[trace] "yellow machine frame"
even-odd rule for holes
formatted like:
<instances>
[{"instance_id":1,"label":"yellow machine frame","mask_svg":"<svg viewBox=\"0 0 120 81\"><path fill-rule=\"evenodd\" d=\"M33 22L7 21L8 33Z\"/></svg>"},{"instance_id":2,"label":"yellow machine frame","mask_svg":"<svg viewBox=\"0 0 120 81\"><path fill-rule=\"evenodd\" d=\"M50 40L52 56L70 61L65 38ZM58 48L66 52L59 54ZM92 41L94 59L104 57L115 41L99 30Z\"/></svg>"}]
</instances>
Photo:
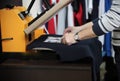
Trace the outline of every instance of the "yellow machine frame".
<instances>
[{"instance_id":1,"label":"yellow machine frame","mask_svg":"<svg viewBox=\"0 0 120 81\"><path fill-rule=\"evenodd\" d=\"M12 9L6 9L8 8L0 10L0 18L1 28L2 44L2 51L5 52L26 52L26 46L29 42L33 40L40 35L44 34L44 32L42 28L41 31L38 27L42 26L44 24L58 12L58 11L66 6L74 0L59 0L61 1L54 6L52 8L39 18L33 23L28 26L28 23L32 20L30 15L29 17L27 14L27 16L23 21L18 14L22 11L25 11L25 8L21 7L15 7ZM28 6L28 10L29 12L29 8L30 10L35 0L32 0L32 1L29 7ZM30 33L31 35L31 37L26 37L29 36ZM32 39L29 39L30 38Z\"/></svg>"},{"instance_id":2,"label":"yellow machine frame","mask_svg":"<svg viewBox=\"0 0 120 81\"><path fill-rule=\"evenodd\" d=\"M24 32L24 29L28 27L28 23L33 19L31 16L27 16L23 21L18 14L22 11L25 11L25 8L23 7L16 7L16 6L12 9L7 9L9 8L1 9L0 12L0 21L1 29L2 49L3 52L26 52L26 46L29 42L33 40L40 35L44 33L43 29L36 30L37 33L34 33L33 31L33 33L30 38L31 38L30 40L29 37L26 36Z\"/></svg>"}]
</instances>

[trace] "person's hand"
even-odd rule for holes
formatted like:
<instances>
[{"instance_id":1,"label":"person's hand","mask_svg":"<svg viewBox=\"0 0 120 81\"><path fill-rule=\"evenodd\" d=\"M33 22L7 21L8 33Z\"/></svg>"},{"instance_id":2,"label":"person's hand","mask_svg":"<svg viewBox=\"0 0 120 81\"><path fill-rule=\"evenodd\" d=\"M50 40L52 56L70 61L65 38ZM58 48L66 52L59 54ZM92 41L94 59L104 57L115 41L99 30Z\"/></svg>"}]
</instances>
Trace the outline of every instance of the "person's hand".
<instances>
[{"instance_id":1,"label":"person's hand","mask_svg":"<svg viewBox=\"0 0 120 81\"><path fill-rule=\"evenodd\" d=\"M63 35L61 43L62 42L64 44L71 45L77 42L74 38L74 35L79 32L79 28L77 27L69 27L67 28L66 28Z\"/></svg>"},{"instance_id":2,"label":"person's hand","mask_svg":"<svg viewBox=\"0 0 120 81\"><path fill-rule=\"evenodd\" d=\"M79 27L69 27L67 28L66 28L63 35L65 35L67 33L73 33L74 35L79 31Z\"/></svg>"},{"instance_id":3,"label":"person's hand","mask_svg":"<svg viewBox=\"0 0 120 81\"><path fill-rule=\"evenodd\" d=\"M95 37L97 37L97 36L94 32L92 26L93 28L93 22L88 22L90 23L87 23L81 26L71 27L66 28L63 35L62 39L62 43L69 45L76 43L76 41L74 40L83 40ZM77 36L77 39L76 38Z\"/></svg>"},{"instance_id":4,"label":"person's hand","mask_svg":"<svg viewBox=\"0 0 120 81\"><path fill-rule=\"evenodd\" d=\"M77 42L74 38L74 33L65 33L62 39L62 43L67 45L71 45Z\"/></svg>"}]
</instances>

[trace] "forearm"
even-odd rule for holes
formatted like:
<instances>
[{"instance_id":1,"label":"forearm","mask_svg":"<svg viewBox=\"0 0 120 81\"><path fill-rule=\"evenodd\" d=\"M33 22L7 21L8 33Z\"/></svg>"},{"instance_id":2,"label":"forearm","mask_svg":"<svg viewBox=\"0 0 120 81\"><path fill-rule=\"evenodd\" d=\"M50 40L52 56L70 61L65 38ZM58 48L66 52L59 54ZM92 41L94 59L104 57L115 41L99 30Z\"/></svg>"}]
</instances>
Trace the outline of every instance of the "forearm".
<instances>
[{"instance_id":1,"label":"forearm","mask_svg":"<svg viewBox=\"0 0 120 81\"><path fill-rule=\"evenodd\" d=\"M88 23L80 27L80 31L78 32L79 38L79 40L82 40L92 38L97 36L94 32L92 26L93 28L93 23L91 22Z\"/></svg>"},{"instance_id":2,"label":"forearm","mask_svg":"<svg viewBox=\"0 0 120 81\"><path fill-rule=\"evenodd\" d=\"M93 24L93 30L96 35L99 36L114 30L115 29L120 27L120 0L113 0L112 5L110 9L111 10L109 10L104 14L97 19L93 21L94 26Z\"/></svg>"},{"instance_id":3,"label":"forearm","mask_svg":"<svg viewBox=\"0 0 120 81\"><path fill-rule=\"evenodd\" d=\"M120 27L120 1L119 0L115 0L112 4L112 6L110 10L106 13L100 17L94 20L93 21L82 26L81 27L83 28L82 31L79 32L79 36L80 40L91 38L102 35L109 32L114 30L115 29Z\"/></svg>"}]
</instances>

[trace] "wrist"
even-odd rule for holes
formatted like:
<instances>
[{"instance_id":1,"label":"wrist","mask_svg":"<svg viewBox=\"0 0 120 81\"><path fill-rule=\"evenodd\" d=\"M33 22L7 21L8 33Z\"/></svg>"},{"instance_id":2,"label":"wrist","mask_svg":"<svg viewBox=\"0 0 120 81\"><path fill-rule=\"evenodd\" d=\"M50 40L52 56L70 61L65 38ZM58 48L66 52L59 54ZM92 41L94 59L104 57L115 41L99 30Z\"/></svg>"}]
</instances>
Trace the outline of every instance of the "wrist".
<instances>
[{"instance_id":1,"label":"wrist","mask_svg":"<svg viewBox=\"0 0 120 81\"><path fill-rule=\"evenodd\" d=\"M79 36L77 32L74 36L74 40L77 41L79 41L79 39L80 41Z\"/></svg>"}]
</instances>

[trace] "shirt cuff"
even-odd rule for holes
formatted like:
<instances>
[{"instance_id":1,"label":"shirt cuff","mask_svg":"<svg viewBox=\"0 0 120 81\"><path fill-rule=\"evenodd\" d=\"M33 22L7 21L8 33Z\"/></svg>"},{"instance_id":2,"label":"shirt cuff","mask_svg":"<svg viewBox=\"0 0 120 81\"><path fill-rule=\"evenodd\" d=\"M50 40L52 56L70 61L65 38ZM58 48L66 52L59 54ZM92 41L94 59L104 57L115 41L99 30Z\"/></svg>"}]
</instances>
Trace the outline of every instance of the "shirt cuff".
<instances>
[{"instance_id":1,"label":"shirt cuff","mask_svg":"<svg viewBox=\"0 0 120 81\"><path fill-rule=\"evenodd\" d=\"M92 29L94 33L98 36L105 34L101 29L98 23L99 19L99 18L96 19L92 21L93 23L93 25Z\"/></svg>"}]
</instances>

